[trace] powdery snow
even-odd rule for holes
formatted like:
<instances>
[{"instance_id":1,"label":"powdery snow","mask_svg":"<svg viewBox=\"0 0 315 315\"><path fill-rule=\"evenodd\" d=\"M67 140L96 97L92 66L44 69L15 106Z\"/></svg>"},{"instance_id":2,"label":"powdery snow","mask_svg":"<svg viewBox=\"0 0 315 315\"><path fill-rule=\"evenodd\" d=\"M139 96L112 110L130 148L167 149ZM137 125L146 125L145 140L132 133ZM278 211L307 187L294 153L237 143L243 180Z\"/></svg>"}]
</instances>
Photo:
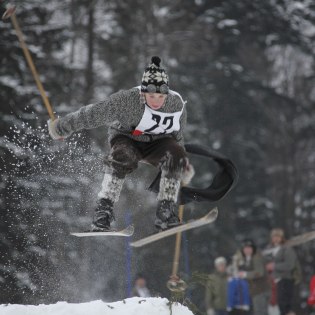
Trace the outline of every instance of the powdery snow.
<instances>
[{"instance_id":1,"label":"powdery snow","mask_svg":"<svg viewBox=\"0 0 315 315\"><path fill-rule=\"evenodd\" d=\"M126 315L169 315L171 314L167 298L140 298L134 297L122 301L111 303L106 303L100 300L85 303L73 304L65 302L59 302L55 304L47 305L9 305L0 305L0 314L3 315L68 315ZM172 304L172 315L193 315L193 313L185 306L178 304Z\"/></svg>"}]
</instances>

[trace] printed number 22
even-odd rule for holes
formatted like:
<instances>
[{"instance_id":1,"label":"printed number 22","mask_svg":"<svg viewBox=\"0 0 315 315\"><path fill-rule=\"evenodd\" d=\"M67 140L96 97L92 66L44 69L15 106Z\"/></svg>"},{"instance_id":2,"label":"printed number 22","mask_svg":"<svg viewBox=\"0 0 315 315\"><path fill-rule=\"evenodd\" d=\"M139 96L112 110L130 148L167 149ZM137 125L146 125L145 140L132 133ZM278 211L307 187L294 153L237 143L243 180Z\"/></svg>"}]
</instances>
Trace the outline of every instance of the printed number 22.
<instances>
[{"instance_id":1,"label":"printed number 22","mask_svg":"<svg viewBox=\"0 0 315 315\"><path fill-rule=\"evenodd\" d=\"M161 126L164 130L165 131L161 134L166 133L167 130L171 129L173 125L173 121L174 117L172 116L165 116L163 120L162 125L166 126L168 122L170 124L165 128ZM156 114L152 114L152 120L156 122L156 124L150 128L145 130L144 132L151 132L157 128L159 127L161 120L161 116L160 116Z\"/></svg>"}]
</instances>

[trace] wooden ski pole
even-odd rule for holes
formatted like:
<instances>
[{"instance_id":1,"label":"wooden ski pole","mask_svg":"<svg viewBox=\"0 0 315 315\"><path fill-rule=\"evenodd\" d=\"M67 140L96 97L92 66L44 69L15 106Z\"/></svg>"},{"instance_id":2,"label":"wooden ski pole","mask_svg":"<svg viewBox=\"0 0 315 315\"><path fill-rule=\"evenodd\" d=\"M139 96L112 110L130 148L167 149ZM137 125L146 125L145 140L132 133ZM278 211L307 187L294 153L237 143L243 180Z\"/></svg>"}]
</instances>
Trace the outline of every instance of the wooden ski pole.
<instances>
[{"instance_id":1,"label":"wooden ski pole","mask_svg":"<svg viewBox=\"0 0 315 315\"><path fill-rule=\"evenodd\" d=\"M174 255L172 271L172 273L171 277L177 277L178 270L179 264L180 253L181 245L182 233L180 232L176 234L176 238ZM180 205L179 207L178 216L181 223L183 219L184 205Z\"/></svg>"},{"instance_id":2,"label":"wooden ski pole","mask_svg":"<svg viewBox=\"0 0 315 315\"><path fill-rule=\"evenodd\" d=\"M178 271L180 254L181 248L181 241L182 233L178 232L176 235L175 249L173 262L172 273L170 277L170 279L167 283L167 286L169 290L175 293L181 294L186 290L187 286L187 284L177 275ZM183 219L184 205L180 205L179 207L178 216L180 220L181 223Z\"/></svg>"},{"instance_id":3,"label":"wooden ski pole","mask_svg":"<svg viewBox=\"0 0 315 315\"><path fill-rule=\"evenodd\" d=\"M181 248L182 233L178 232L176 235L175 248L174 252L174 256L172 268L172 273L170 277L170 279L167 283L167 286L170 291L181 294L186 290L187 286L187 285L178 275L179 263ZM178 214L179 219L182 224L182 220L183 222L184 205L180 205L179 207ZM182 186L184 186L188 183L182 183Z\"/></svg>"},{"instance_id":4,"label":"wooden ski pole","mask_svg":"<svg viewBox=\"0 0 315 315\"><path fill-rule=\"evenodd\" d=\"M48 112L49 116L52 120L55 120L55 116L53 112L52 107L50 103L46 93L40 80L38 73L34 64L28 48L26 44L24 39L23 34L19 25L16 17L14 12L10 17L18 38L28 64L36 83L39 90L45 106Z\"/></svg>"},{"instance_id":5,"label":"wooden ski pole","mask_svg":"<svg viewBox=\"0 0 315 315\"><path fill-rule=\"evenodd\" d=\"M186 289L187 288L187 284L178 276L179 262L180 257L181 245L182 234L183 233L179 232L176 235L176 239L175 246L173 264L172 269L172 273L170 277L170 279L167 283L167 286L170 291L175 292L182 294ZM185 180L181 183L183 185L181 186L186 186L191 180L195 173L192 165L188 164L186 170L187 172ZM179 208L178 212L178 216L181 223L183 221L184 205L180 205Z\"/></svg>"}]
</instances>

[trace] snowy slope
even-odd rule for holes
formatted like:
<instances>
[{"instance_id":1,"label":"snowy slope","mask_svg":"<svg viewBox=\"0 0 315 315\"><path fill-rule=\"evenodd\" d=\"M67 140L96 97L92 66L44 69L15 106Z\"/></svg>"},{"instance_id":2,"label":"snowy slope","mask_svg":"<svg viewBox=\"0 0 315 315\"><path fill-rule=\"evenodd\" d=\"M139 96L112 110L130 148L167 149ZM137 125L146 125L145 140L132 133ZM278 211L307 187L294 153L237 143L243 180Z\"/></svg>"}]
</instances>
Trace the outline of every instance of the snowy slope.
<instances>
[{"instance_id":1,"label":"snowy slope","mask_svg":"<svg viewBox=\"0 0 315 315\"><path fill-rule=\"evenodd\" d=\"M99 300L85 303L75 304L71 304L64 302L59 302L55 304L47 305L40 305L36 306L30 305L0 305L0 314L5 315L83 315L89 314L90 315L169 315L171 314L167 299L163 298L138 298L130 298L122 301L111 303L106 303ZM184 306L178 304L172 306L172 315L193 315L193 313Z\"/></svg>"}]
</instances>

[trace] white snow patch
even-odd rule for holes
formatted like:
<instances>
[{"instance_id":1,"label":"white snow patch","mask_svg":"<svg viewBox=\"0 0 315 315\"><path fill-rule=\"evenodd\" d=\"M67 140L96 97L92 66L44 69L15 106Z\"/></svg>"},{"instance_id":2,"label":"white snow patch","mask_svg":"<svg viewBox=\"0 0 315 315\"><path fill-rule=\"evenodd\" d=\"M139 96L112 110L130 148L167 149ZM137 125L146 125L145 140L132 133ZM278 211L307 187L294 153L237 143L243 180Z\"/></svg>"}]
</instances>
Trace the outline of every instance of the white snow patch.
<instances>
[{"instance_id":1,"label":"white snow patch","mask_svg":"<svg viewBox=\"0 0 315 315\"><path fill-rule=\"evenodd\" d=\"M145 299L136 297L112 303L106 303L100 300L85 303L73 304L65 302L59 302L55 304L47 305L0 305L0 313L3 315L65 315L73 314L78 315L138 315L169 315L171 312L166 298L147 298ZM172 304L172 315L193 315L193 313L185 306L178 304Z\"/></svg>"},{"instance_id":2,"label":"white snow patch","mask_svg":"<svg viewBox=\"0 0 315 315\"><path fill-rule=\"evenodd\" d=\"M157 7L159 8L155 8L154 13L155 16L161 18L163 18L167 16L169 12L169 8L167 7Z\"/></svg>"},{"instance_id":3,"label":"white snow patch","mask_svg":"<svg viewBox=\"0 0 315 315\"><path fill-rule=\"evenodd\" d=\"M225 20L221 20L217 25L217 26L219 29L223 29L227 27L232 27L237 25L239 23L235 20L229 19L223 19Z\"/></svg>"},{"instance_id":4,"label":"white snow patch","mask_svg":"<svg viewBox=\"0 0 315 315\"><path fill-rule=\"evenodd\" d=\"M36 94L37 92L36 86L34 85L22 85L20 81L10 76L8 76L2 75L0 78L0 85L6 86L15 90L15 92L19 94L20 95L22 95L34 93Z\"/></svg>"},{"instance_id":5,"label":"white snow patch","mask_svg":"<svg viewBox=\"0 0 315 315\"><path fill-rule=\"evenodd\" d=\"M307 21L303 21L302 26L303 26L301 30L304 35L308 37L311 37L315 35L315 27L311 22Z\"/></svg>"},{"instance_id":6,"label":"white snow patch","mask_svg":"<svg viewBox=\"0 0 315 315\"><path fill-rule=\"evenodd\" d=\"M294 1L288 5L287 9L288 13L291 13L296 10L300 10L303 11L307 9L307 5L305 3L301 2L296 2Z\"/></svg>"}]
</instances>

